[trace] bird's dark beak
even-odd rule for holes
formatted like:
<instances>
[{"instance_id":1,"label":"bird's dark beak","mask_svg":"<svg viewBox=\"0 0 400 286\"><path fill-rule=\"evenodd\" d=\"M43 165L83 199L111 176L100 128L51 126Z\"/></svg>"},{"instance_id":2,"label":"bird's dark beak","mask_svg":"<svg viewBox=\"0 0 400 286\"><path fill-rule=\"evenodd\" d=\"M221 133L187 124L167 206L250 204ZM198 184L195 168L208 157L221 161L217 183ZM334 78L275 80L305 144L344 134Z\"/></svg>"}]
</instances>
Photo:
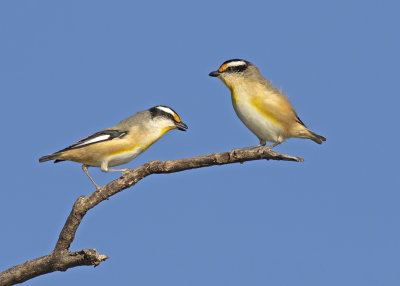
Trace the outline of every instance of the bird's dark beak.
<instances>
[{"instance_id":1,"label":"bird's dark beak","mask_svg":"<svg viewBox=\"0 0 400 286\"><path fill-rule=\"evenodd\" d=\"M218 71L211 71L213 72L209 73L209 76L214 77L218 77L221 73Z\"/></svg>"},{"instance_id":2,"label":"bird's dark beak","mask_svg":"<svg viewBox=\"0 0 400 286\"><path fill-rule=\"evenodd\" d=\"M185 123L181 122L176 122L176 124L175 124L177 128L178 129L182 131L187 131L185 130L189 128L188 127Z\"/></svg>"}]
</instances>

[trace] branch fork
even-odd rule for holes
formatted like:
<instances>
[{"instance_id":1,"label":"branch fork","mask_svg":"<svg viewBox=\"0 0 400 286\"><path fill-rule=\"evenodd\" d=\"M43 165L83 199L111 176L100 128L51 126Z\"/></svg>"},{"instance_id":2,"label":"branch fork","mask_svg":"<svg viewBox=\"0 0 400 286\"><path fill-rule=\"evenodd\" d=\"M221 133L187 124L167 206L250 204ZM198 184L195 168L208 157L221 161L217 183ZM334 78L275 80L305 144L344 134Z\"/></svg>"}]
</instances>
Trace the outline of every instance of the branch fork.
<instances>
[{"instance_id":1,"label":"branch fork","mask_svg":"<svg viewBox=\"0 0 400 286\"><path fill-rule=\"evenodd\" d=\"M198 168L237 163L243 163L247 161L260 160L278 160L300 162L304 161L304 159L274 152L271 148L261 146L253 148L235 149L228 152L216 153L189 158L175 160L161 161L150 161L140 166L135 169L124 172L121 177L111 182L87 196L81 196L76 200L68 217L53 251L48 255L31 260L19 265L9 268L0 274L0 286L12 285L26 281L35 277L56 271L64 271L77 266L98 266L102 262L109 258L107 255L99 254L96 249L84 249L80 251L70 252L69 248L75 237L76 232L83 218L87 212L103 201L116 194L134 185L141 180L146 177L153 174L172 173Z\"/></svg>"}]
</instances>

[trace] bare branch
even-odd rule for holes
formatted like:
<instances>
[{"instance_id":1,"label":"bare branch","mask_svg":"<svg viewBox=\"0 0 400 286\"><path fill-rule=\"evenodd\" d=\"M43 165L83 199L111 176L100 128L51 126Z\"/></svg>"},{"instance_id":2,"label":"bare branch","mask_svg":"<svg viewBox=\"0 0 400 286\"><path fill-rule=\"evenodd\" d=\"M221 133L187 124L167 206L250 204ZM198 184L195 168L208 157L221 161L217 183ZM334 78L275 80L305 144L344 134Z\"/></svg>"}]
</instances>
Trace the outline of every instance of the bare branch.
<instances>
[{"instance_id":1,"label":"bare branch","mask_svg":"<svg viewBox=\"0 0 400 286\"><path fill-rule=\"evenodd\" d=\"M48 255L28 261L22 264L13 267L5 271L0 274L0 286L12 285L23 282L38 276L56 271L65 271L70 268L87 265L89 266L93 265L96 266L108 258L106 255L100 255L96 249L83 249L85 250L74 252L65 251L57 254L54 252Z\"/></svg>"},{"instance_id":2,"label":"bare branch","mask_svg":"<svg viewBox=\"0 0 400 286\"><path fill-rule=\"evenodd\" d=\"M74 252L70 252L69 248L75 237L76 231L87 211L91 209L106 199L119 192L134 185L144 178L152 174L171 173L197 168L236 163L242 163L246 161L259 160L263 159L270 160L280 160L302 162L302 158L277 153L266 147L260 147L256 148L234 149L229 152L217 153L189 158L165 161L151 161L135 169L124 173L120 178L113 181L88 196L82 196L78 198L74 205L60 234L54 250L48 255L36 259L30 260L0 273L0 285L12 285L23 282L41 275L56 271L65 271L70 268L78 266L91 265L96 266L108 258L106 255L101 255L94 249L85 249L81 251Z\"/></svg>"}]
</instances>

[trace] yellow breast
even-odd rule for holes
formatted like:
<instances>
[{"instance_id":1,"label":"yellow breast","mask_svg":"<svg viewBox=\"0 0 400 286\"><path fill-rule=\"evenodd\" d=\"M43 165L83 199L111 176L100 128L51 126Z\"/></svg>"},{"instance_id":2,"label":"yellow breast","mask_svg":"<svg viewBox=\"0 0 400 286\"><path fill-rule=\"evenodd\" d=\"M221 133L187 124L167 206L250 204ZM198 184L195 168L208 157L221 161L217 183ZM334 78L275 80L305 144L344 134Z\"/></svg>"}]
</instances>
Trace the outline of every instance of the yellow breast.
<instances>
[{"instance_id":1,"label":"yellow breast","mask_svg":"<svg viewBox=\"0 0 400 286\"><path fill-rule=\"evenodd\" d=\"M250 105L266 119L272 123L279 126L282 126L282 124L274 114L274 113L269 106L267 106L262 98L255 96L253 96L249 101Z\"/></svg>"},{"instance_id":2,"label":"yellow breast","mask_svg":"<svg viewBox=\"0 0 400 286\"><path fill-rule=\"evenodd\" d=\"M254 84L250 85L244 84L235 84L235 88L230 88L231 92L232 104L237 106L239 109L245 105L247 106L247 110L249 113L252 108L254 113L255 112L259 113L262 117L271 122L272 124L280 126L282 124L276 115L278 113L274 110L275 106L273 103L275 97L273 93L266 90L264 86L259 84ZM267 102L271 102L272 104L268 104Z\"/></svg>"}]
</instances>

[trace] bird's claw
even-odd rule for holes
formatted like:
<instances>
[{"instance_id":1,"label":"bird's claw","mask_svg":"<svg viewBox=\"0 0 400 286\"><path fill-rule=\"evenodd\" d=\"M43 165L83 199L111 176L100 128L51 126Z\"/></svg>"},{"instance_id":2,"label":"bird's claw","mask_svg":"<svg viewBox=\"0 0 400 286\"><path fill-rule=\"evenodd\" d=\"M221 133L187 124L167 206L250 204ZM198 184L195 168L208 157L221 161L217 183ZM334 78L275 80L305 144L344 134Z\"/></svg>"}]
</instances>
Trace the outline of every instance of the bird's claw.
<instances>
[{"instance_id":1,"label":"bird's claw","mask_svg":"<svg viewBox=\"0 0 400 286\"><path fill-rule=\"evenodd\" d=\"M128 173L132 171L132 169L128 168L126 170L125 168L122 172L122 176L124 176L128 174L130 174Z\"/></svg>"}]
</instances>

